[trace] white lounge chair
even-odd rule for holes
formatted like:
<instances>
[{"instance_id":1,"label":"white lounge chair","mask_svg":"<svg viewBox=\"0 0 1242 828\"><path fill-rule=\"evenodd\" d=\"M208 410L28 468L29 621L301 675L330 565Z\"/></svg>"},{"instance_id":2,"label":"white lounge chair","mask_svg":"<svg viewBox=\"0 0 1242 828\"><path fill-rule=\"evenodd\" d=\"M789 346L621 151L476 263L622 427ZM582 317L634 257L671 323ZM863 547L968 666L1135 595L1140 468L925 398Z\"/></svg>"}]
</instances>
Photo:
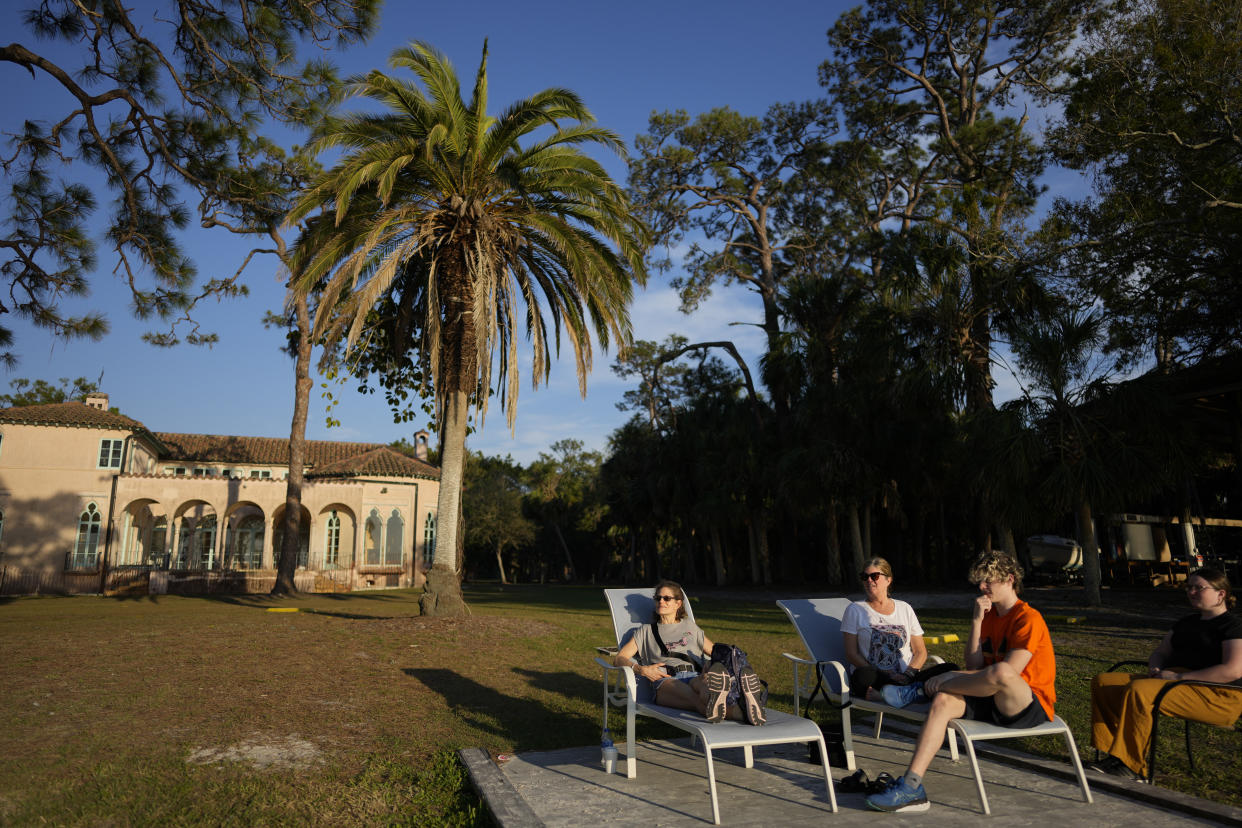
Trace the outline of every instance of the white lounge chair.
<instances>
[{"instance_id":1,"label":"white lounge chair","mask_svg":"<svg viewBox=\"0 0 1242 828\"><path fill-rule=\"evenodd\" d=\"M897 708L878 702L851 697L845 665L844 644L840 629L842 617L851 600L842 598L784 599L777 602L793 623L811 658L807 659L788 653L783 655L793 663L795 714L799 713L801 698L810 697L817 687L833 705L841 709L844 746L849 771L855 768L850 719L851 707L875 713L874 738L879 738L885 714L925 722L928 704ZM1056 735L1063 735L1085 802L1093 801L1073 737L1067 724L1058 716L1051 721L1031 728L1015 729L972 720L956 719L950 721L946 734L952 760L959 761L955 733L962 739L970 760L982 809L985 814L991 813L973 743L977 741Z\"/></svg>"},{"instance_id":2,"label":"white lounge chair","mask_svg":"<svg viewBox=\"0 0 1242 828\"><path fill-rule=\"evenodd\" d=\"M710 723L699 713L638 701L636 697L637 683L631 667L614 667L610 661L596 656L595 661L604 669L604 695L603 726L608 727L609 708L613 706L626 708L625 740L617 745L624 750L627 778L636 778L636 758L634 735L636 715L642 715L662 721L691 734L704 751L714 824L719 824L720 818L712 751L717 749L739 747L743 749L745 768L754 767L752 747L758 745L817 742L822 756L827 755L822 733L811 720L768 709L766 725L759 727L733 721ZM604 589L611 613L618 647L622 647L637 628L651 621L654 605L651 589ZM837 804L829 765L826 761L823 766L824 779L832 811L837 813ZM694 611L687 600L684 607L692 621Z\"/></svg>"}]
</instances>

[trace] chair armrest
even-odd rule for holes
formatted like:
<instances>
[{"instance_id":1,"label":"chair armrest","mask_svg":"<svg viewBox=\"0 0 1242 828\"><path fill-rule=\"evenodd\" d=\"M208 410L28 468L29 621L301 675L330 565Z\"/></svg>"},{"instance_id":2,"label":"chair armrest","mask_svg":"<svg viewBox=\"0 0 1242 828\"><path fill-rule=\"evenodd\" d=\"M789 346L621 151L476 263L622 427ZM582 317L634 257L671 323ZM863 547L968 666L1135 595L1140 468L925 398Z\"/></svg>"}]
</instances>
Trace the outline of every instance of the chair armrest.
<instances>
[{"instance_id":1,"label":"chair armrest","mask_svg":"<svg viewBox=\"0 0 1242 828\"><path fill-rule=\"evenodd\" d=\"M1160 706L1165 696L1176 687L1184 685L1227 688L1242 693L1242 685L1233 683L1219 682L1197 679L1179 679L1170 681L1159 690L1152 703L1152 714L1154 718L1160 711Z\"/></svg>"},{"instance_id":2,"label":"chair armrest","mask_svg":"<svg viewBox=\"0 0 1242 828\"><path fill-rule=\"evenodd\" d=\"M593 660L604 669L604 680L606 684L613 678L619 678L624 680L629 698L636 698L636 678L633 671L633 667L628 665L622 666L617 666L598 656ZM614 676L618 672L621 676Z\"/></svg>"}]
</instances>

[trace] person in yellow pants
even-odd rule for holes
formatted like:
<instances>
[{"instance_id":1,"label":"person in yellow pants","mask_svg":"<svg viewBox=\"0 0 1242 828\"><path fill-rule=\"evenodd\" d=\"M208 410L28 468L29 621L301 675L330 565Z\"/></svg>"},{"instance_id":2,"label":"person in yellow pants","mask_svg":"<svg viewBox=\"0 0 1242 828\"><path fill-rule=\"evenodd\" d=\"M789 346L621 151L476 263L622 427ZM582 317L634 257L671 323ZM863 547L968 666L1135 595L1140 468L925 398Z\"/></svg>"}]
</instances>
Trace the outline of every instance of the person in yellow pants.
<instances>
[{"instance_id":1,"label":"person in yellow pants","mask_svg":"<svg viewBox=\"0 0 1242 828\"><path fill-rule=\"evenodd\" d=\"M1181 678L1226 683L1242 681L1242 618L1231 611L1237 601L1226 575L1218 569L1204 567L1189 575L1186 588L1190 604L1197 611L1179 620L1148 659L1147 674L1103 673L1092 680L1092 734L1094 746L1109 756L1087 767L1100 772L1130 779L1146 777L1155 696L1167 683ZM1186 685L1172 691L1161 701L1161 713L1219 726L1230 726L1242 713L1242 690Z\"/></svg>"}]
</instances>

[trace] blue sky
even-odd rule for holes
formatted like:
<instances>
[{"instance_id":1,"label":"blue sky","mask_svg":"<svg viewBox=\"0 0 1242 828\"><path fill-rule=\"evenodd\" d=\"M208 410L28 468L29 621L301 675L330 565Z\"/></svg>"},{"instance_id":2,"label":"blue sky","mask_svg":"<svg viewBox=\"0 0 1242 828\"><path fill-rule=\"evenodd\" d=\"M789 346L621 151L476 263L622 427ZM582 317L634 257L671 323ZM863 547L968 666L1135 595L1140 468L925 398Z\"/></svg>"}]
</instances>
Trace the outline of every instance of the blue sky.
<instances>
[{"instance_id":1,"label":"blue sky","mask_svg":"<svg viewBox=\"0 0 1242 828\"><path fill-rule=\"evenodd\" d=\"M495 112L512 100L550 86L568 86L582 97L602 124L616 131L631 145L653 111L682 108L693 114L723 105L758 116L772 103L820 96L815 69L827 55L826 30L851 3L801 0L633 3L461 0L453 5L389 1L376 36L367 45L331 56L348 74L382 66L393 49L413 39L426 40L448 55L464 78L474 77L484 37L489 39L490 106ZM127 314L127 288L112 272L113 261L101 243L92 296L70 308L103 310L113 329L102 342L59 342L9 317L21 363L6 377L0 374L0 389L12 378L100 377L113 405L154 430L287 437L293 402L291 361L279 352L284 334L261 327L263 312L281 307L285 293L273 259L256 261L246 270L251 296L205 307L198 316L206 329L220 332L221 342L209 349L186 346L158 350L140 340L148 326ZM556 440L573 437L602 452L609 434L629 416L615 407L627 385L609 371L615 353L597 352L586 401L580 397L570 357L557 364L548 383L532 391L529 370L524 370L515 434L511 436L499 407L491 409L484 429L469 439L470 448L529 462ZM734 339L756 373L761 344L759 300L741 288L720 290L692 316L682 315L665 276L657 276L636 297L631 313L636 338L661 340L674 331L691 339ZM356 394L349 385L331 387L340 402L332 413L343 425L328 429L317 375L308 424L309 438L386 442L409 436L424 423L395 424L382 396ZM66 111L69 101L60 92L10 64L0 65L0 132L13 133L23 118ZM186 242L203 278L234 273L248 246L224 232L193 230ZM21 1L0 5L0 27L35 51L47 46L19 33ZM998 371L998 399L1011 395L1012 381ZM601 157L616 178L624 180L624 163Z\"/></svg>"}]
</instances>

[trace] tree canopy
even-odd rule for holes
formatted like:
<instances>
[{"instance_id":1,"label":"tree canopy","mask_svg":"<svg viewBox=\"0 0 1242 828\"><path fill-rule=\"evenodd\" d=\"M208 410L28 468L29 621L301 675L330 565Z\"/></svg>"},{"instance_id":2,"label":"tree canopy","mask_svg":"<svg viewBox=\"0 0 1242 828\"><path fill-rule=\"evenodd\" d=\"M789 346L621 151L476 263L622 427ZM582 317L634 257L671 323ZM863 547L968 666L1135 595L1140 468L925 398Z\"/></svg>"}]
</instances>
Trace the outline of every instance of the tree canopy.
<instances>
[{"instance_id":1,"label":"tree canopy","mask_svg":"<svg viewBox=\"0 0 1242 828\"><path fill-rule=\"evenodd\" d=\"M192 309L206 297L244 295L240 274L250 256L230 275L213 275L200 282L196 263L187 256L178 233L191 222L247 234L275 231L289 205L290 182L305 178L310 158L284 150L271 136L273 126L302 128L318 119L335 80L332 65L320 57L299 61L299 49L328 51L366 38L377 20L379 0L168 0L150 15L117 1L41 0L25 13L26 28L36 42L0 45L0 60L28 70L33 94L67 102L48 122L27 119L5 130L13 137L0 160L8 191L0 275L7 284L0 311L14 313L58 337L102 337L110 322L96 311L71 317L62 311L63 298L89 294L101 261L94 230L97 207L106 204L102 234L106 263L130 293L133 312L141 319L160 320L166 328L146 334L154 344L212 343L216 335L195 325ZM5 345L12 346L11 330L0 329Z\"/></svg>"}]
</instances>

